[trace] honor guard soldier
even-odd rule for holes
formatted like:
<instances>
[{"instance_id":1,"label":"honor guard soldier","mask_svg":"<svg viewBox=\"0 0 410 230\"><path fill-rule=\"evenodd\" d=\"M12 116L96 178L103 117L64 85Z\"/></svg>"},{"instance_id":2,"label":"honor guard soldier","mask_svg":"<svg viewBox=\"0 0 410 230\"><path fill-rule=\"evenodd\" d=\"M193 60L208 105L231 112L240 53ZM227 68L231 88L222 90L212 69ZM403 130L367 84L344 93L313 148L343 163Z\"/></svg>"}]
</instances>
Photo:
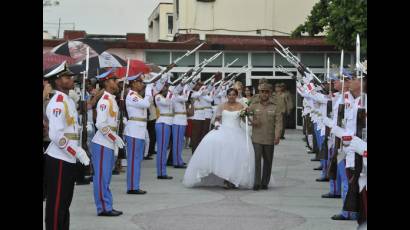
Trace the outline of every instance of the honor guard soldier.
<instances>
[{"instance_id":1,"label":"honor guard soldier","mask_svg":"<svg viewBox=\"0 0 410 230\"><path fill-rule=\"evenodd\" d=\"M96 77L99 81L100 87L104 89L104 93L98 102L96 108L97 112L96 127L98 130L92 140L92 158L94 169L93 185L94 193L94 198L96 205L98 216L118 216L123 213L114 209L113 204L112 194L109 188L112 174L112 170L114 166L114 149L117 147L122 149L125 145L123 141L117 134L117 115L119 111L119 108L116 102L114 94L120 90L117 84L117 77L111 73L112 69Z\"/></svg>"},{"instance_id":2,"label":"honor guard soldier","mask_svg":"<svg viewBox=\"0 0 410 230\"><path fill-rule=\"evenodd\" d=\"M338 111L342 88L342 83L338 75L334 73L330 73L330 78L334 83L334 90L338 91L332 94L332 115L331 122L329 121L330 124L326 124L326 126L331 127L337 123ZM330 177L329 184L330 189L329 193L325 194L322 195L322 198L341 198L341 185L340 176L336 176L335 178ZM335 137L332 133L329 138L328 149L329 147L328 161L328 165L330 165L332 159L335 154ZM337 171L336 169L336 173L337 175ZM344 88L347 89L347 87Z\"/></svg>"},{"instance_id":3,"label":"honor guard soldier","mask_svg":"<svg viewBox=\"0 0 410 230\"><path fill-rule=\"evenodd\" d=\"M174 111L174 115L172 128L172 132L173 146L172 144L173 164L174 168L186 168L183 161L182 157L182 153L184 140L184 136L187 125L187 120L186 103L188 100L189 92L184 93L182 85L178 85L173 91L173 95L172 99Z\"/></svg>"},{"instance_id":4,"label":"honor guard soldier","mask_svg":"<svg viewBox=\"0 0 410 230\"><path fill-rule=\"evenodd\" d=\"M143 82L142 73L128 78L130 89L126 98L126 107L129 119L126 123L124 133L127 146L127 194L144 194L147 192L140 189L141 162L142 162L144 155L147 124L147 110L150 106L150 102L152 95L152 88L150 84L147 88ZM143 92L145 87L145 92L144 97L140 96Z\"/></svg>"},{"instance_id":5,"label":"honor guard soldier","mask_svg":"<svg viewBox=\"0 0 410 230\"><path fill-rule=\"evenodd\" d=\"M173 115L172 103L171 98L173 94L168 91L169 83L169 75L165 74L160 80L156 82L155 88L158 93L155 97L155 103L159 111L159 116L156 121L155 129L156 133L157 151L157 179L172 179L172 177L167 175L166 168L167 157L167 153L171 130L173 119L174 113Z\"/></svg>"},{"instance_id":6,"label":"honor guard soldier","mask_svg":"<svg viewBox=\"0 0 410 230\"><path fill-rule=\"evenodd\" d=\"M337 128L345 130L350 126L350 122L346 125L346 121L352 119L351 114L352 114L351 110L354 103L353 95L348 91L350 86L350 81L352 77L352 73L344 70L343 72L344 78L342 75L341 77L344 82L343 95L339 95L339 99L336 103L336 106L339 106L339 104L343 104L345 109L343 118L337 117L338 120L342 119L341 126L338 127L335 123L331 133L336 134L338 129ZM348 189L348 178L346 172L346 156L343 150L341 149L343 151L339 151L337 155L337 177L339 177L341 182L341 191L342 195L343 203L345 203L346 196ZM353 220L357 219L357 213L341 210L343 211L339 214L332 216L332 220ZM333 148L337 148L340 146L336 146Z\"/></svg>"},{"instance_id":7,"label":"honor guard soldier","mask_svg":"<svg viewBox=\"0 0 410 230\"><path fill-rule=\"evenodd\" d=\"M46 156L46 179L47 183L45 221L47 230L64 229L69 229L69 220L70 216L69 209L72 200L74 188L76 168L75 167L77 158L83 165L89 165L89 159L85 151L81 147L79 142L80 128L78 121L78 115L75 103L68 95L69 90L74 88L73 74L68 68L65 61L63 63L44 76L50 83L55 92L46 108L46 114L49 121L49 137L51 141L45 152Z\"/></svg>"}]
</instances>

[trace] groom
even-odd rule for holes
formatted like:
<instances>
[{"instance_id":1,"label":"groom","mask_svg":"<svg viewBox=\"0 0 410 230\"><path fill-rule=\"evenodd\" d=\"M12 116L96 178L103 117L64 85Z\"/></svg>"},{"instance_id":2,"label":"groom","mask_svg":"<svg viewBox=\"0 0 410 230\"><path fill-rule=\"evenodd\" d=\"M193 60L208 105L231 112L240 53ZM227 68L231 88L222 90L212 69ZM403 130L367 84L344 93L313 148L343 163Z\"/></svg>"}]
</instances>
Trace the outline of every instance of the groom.
<instances>
[{"instance_id":1,"label":"groom","mask_svg":"<svg viewBox=\"0 0 410 230\"><path fill-rule=\"evenodd\" d=\"M252 103L248 109L254 113L253 118L251 121L253 129L252 130L252 140L255 152L255 176L253 189L256 191L260 189L268 189L268 185L270 180L274 149L274 145L279 144L279 140L281 136L282 122L282 116L271 96L271 92L272 88L270 84L266 83L261 83L258 88L259 92L259 99ZM263 159L263 165L262 180L261 178L261 156Z\"/></svg>"}]
</instances>

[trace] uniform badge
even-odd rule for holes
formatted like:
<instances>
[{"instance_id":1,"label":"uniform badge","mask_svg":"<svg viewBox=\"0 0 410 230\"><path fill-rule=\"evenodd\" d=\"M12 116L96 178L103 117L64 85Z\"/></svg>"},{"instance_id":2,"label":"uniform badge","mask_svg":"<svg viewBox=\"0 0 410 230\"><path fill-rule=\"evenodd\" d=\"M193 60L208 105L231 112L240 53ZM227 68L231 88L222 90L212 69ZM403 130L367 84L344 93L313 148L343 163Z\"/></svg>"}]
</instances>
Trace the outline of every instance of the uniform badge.
<instances>
[{"instance_id":1,"label":"uniform badge","mask_svg":"<svg viewBox=\"0 0 410 230\"><path fill-rule=\"evenodd\" d=\"M135 102L139 101L138 100L138 98L137 97L133 97L132 101L133 100Z\"/></svg>"},{"instance_id":2,"label":"uniform badge","mask_svg":"<svg viewBox=\"0 0 410 230\"><path fill-rule=\"evenodd\" d=\"M105 134L109 132L109 127L103 127L105 128L101 128L103 129L101 130L103 134Z\"/></svg>"},{"instance_id":3,"label":"uniform badge","mask_svg":"<svg viewBox=\"0 0 410 230\"><path fill-rule=\"evenodd\" d=\"M59 108L54 108L53 110L53 114L57 117L61 114L62 110Z\"/></svg>"},{"instance_id":4,"label":"uniform badge","mask_svg":"<svg viewBox=\"0 0 410 230\"><path fill-rule=\"evenodd\" d=\"M67 139L65 138L61 138L59 141L59 145L60 147L64 147L66 145L67 141Z\"/></svg>"},{"instance_id":5,"label":"uniform badge","mask_svg":"<svg viewBox=\"0 0 410 230\"><path fill-rule=\"evenodd\" d=\"M105 104L101 104L100 106L100 110L103 111L106 109L106 105Z\"/></svg>"}]
</instances>

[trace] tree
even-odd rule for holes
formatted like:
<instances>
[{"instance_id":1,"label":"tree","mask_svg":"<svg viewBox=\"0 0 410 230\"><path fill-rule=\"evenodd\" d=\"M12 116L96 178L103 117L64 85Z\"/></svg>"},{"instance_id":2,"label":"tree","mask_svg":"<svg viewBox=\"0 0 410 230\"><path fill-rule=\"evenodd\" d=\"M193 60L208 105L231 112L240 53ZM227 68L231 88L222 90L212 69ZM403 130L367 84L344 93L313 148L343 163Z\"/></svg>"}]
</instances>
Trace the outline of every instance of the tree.
<instances>
[{"instance_id":1,"label":"tree","mask_svg":"<svg viewBox=\"0 0 410 230\"><path fill-rule=\"evenodd\" d=\"M298 26L292 33L291 37L301 37L303 33L308 33L311 37L323 32L325 33L327 42L335 46L339 49L354 50L356 42L356 34L360 34L361 50L361 54L366 55L367 51L367 0L321 0L315 4L306 21L304 24Z\"/></svg>"}]
</instances>

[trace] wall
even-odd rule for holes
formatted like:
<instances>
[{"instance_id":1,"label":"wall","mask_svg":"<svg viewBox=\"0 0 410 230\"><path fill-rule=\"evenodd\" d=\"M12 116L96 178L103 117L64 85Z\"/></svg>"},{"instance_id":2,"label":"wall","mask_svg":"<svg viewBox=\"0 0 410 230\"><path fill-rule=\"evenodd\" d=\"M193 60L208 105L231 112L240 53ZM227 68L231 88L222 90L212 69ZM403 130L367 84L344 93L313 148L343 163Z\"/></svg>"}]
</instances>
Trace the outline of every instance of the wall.
<instances>
[{"instance_id":1,"label":"wall","mask_svg":"<svg viewBox=\"0 0 410 230\"><path fill-rule=\"evenodd\" d=\"M319 0L234 0L219 0L209 3L199 2L195 0L179 0L179 10L178 25L179 29L187 29L192 28L204 30L225 29L244 31L249 32L218 31L210 32L190 31L190 33L200 33L202 38L204 33L213 34L230 34L253 35L257 35L255 29L265 29L276 30L288 33L304 22L309 14L313 6ZM284 35L286 34L267 31L261 31L261 35L271 36L272 35ZM187 33L180 30L179 33ZM173 11L176 12L176 7Z\"/></svg>"}]
</instances>

